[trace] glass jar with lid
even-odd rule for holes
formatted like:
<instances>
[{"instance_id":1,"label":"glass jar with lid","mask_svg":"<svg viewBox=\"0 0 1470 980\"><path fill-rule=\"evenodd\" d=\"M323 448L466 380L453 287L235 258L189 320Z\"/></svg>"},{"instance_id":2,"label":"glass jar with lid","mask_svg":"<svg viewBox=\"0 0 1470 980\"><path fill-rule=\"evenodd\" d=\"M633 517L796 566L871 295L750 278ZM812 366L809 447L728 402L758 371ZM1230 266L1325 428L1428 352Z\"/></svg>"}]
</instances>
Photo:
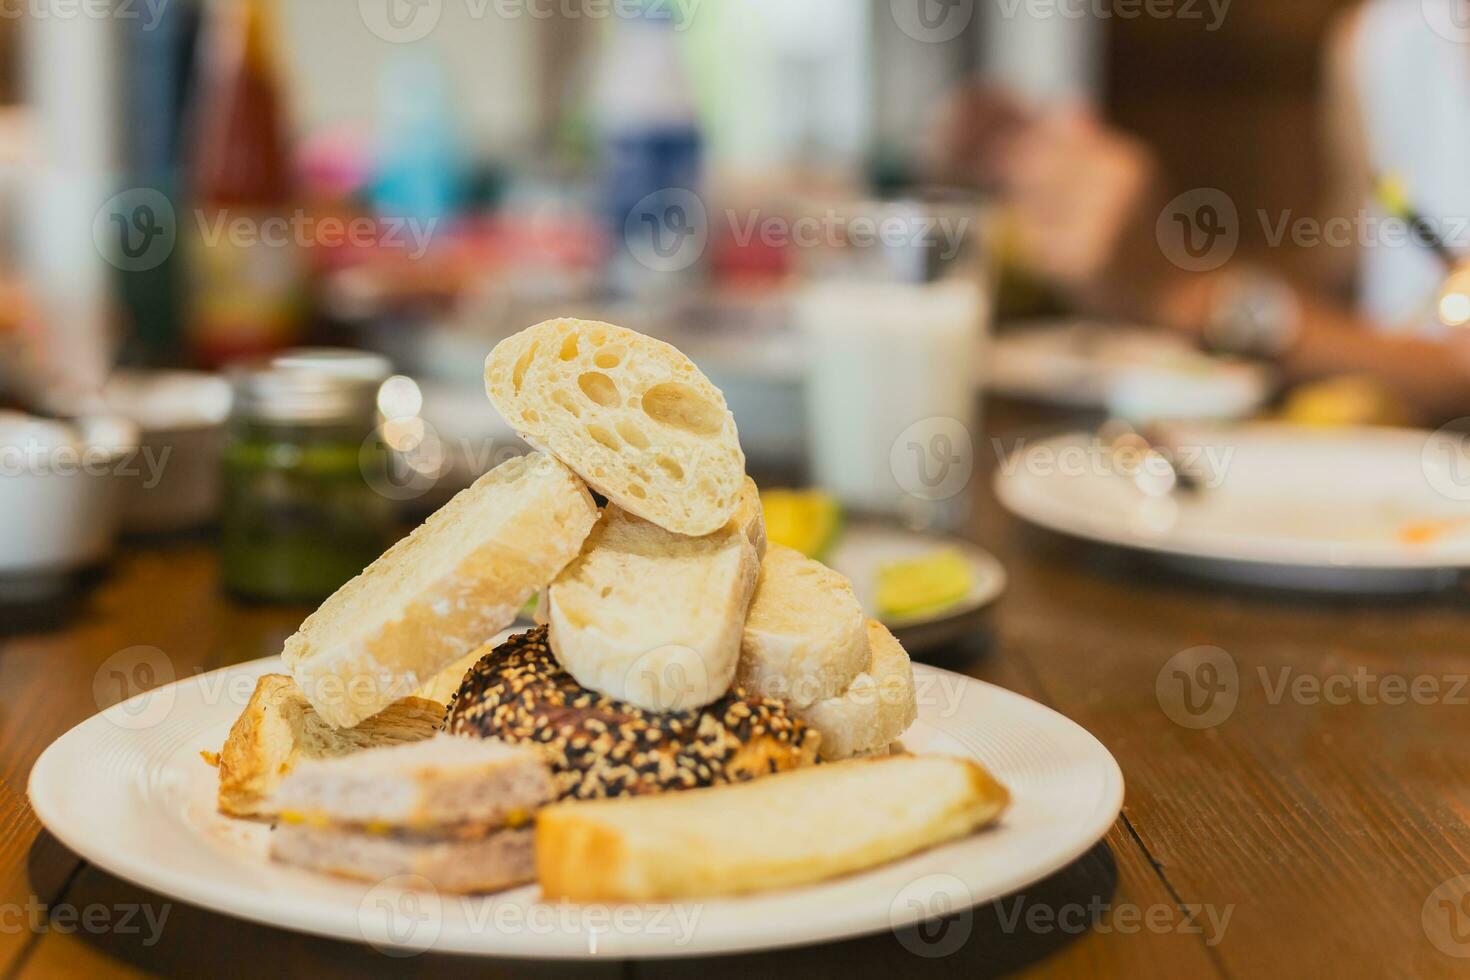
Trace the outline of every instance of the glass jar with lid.
<instances>
[{"instance_id":1,"label":"glass jar with lid","mask_svg":"<svg viewBox=\"0 0 1470 980\"><path fill-rule=\"evenodd\" d=\"M258 600L315 601L326 597L379 556L392 541L395 518L393 501L379 492L388 463L387 453L377 436L377 394L391 367L382 357L353 351L315 349L289 351L233 371L234 403L224 455L224 495L221 523L222 584L231 593Z\"/></svg>"}]
</instances>

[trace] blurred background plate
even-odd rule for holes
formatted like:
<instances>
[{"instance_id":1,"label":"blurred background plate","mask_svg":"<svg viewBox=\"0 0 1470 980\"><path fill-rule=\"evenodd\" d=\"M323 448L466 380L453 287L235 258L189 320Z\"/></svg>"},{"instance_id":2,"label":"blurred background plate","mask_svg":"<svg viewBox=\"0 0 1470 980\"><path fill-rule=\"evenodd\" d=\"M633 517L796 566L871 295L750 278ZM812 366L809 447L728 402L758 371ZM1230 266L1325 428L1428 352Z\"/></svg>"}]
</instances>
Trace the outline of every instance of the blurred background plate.
<instances>
[{"instance_id":1,"label":"blurred background plate","mask_svg":"<svg viewBox=\"0 0 1470 980\"><path fill-rule=\"evenodd\" d=\"M895 634L909 653L916 656L963 640L977 630L989 606L1004 592L1008 580L1003 566L992 554L962 539L923 534L888 525L861 522L844 530L825 562L850 579L867 615L880 619ZM922 557L944 549L956 550L970 566L971 579L969 591L962 599L936 612L898 617L881 615L876 598L879 569L892 562Z\"/></svg>"},{"instance_id":2,"label":"blurred background plate","mask_svg":"<svg viewBox=\"0 0 1470 980\"><path fill-rule=\"evenodd\" d=\"M1000 501L1017 516L1051 531L1151 553L1202 575L1245 584L1320 591L1408 592L1436 589L1453 583L1470 561L1470 489L1454 466L1464 451L1461 435L1388 428L1324 429L1261 422L1244 426L1171 427L1169 443L1182 468L1192 471L1201 484L1197 493L1144 494L1099 447L1092 433L1076 432L1023 446L1002 464L994 482Z\"/></svg>"}]
</instances>

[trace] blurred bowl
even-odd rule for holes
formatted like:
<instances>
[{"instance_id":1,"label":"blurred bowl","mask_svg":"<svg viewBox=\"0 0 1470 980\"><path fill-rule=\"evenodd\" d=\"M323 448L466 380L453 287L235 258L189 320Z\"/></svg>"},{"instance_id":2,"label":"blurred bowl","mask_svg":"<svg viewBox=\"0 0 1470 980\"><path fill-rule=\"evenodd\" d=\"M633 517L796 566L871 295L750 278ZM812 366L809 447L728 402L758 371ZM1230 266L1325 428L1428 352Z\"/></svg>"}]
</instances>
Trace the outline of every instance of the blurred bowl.
<instances>
[{"instance_id":1,"label":"blurred bowl","mask_svg":"<svg viewBox=\"0 0 1470 980\"><path fill-rule=\"evenodd\" d=\"M209 373L181 371L118 371L108 380L102 395L109 410L132 421L140 432L138 448L132 459L120 467L122 524L124 533L168 533L194 529L209 524L218 514L221 496L221 457L224 441L224 428L231 404L231 390L226 379Z\"/></svg>"},{"instance_id":2,"label":"blurred bowl","mask_svg":"<svg viewBox=\"0 0 1470 980\"><path fill-rule=\"evenodd\" d=\"M117 535L122 483L118 472L137 448L137 428L120 417L96 416L69 422L42 419L16 412L0 412L0 541L0 599L11 601L40 599L64 589L72 572L99 564L111 554Z\"/></svg>"}]
</instances>

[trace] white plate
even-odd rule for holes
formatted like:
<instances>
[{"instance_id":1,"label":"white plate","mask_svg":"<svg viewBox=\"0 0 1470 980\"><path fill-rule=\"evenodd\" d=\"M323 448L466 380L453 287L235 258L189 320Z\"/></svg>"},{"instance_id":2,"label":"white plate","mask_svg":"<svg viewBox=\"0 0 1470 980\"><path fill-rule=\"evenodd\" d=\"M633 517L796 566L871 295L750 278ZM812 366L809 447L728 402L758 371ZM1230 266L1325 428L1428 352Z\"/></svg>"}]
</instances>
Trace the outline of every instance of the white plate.
<instances>
[{"instance_id":1,"label":"white plate","mask_svg":"<svg viewBox=\"0 0 1470 980\"><path fill-rule=\"evenodd\" d=\"M954 843L834 882L751 897L659 906L585 906L542 903L534 886L473 899L406 890L395 880L376 885L340 880L273 864L267 858L268 828L223 817L215 811L216 771L200 760L200 749L218 750L259 675L282 669L278 659L270 658L183 680L111 707L60 737L38 759L28 783L31 803L43 823L64 845L116 876L204 908L270 925L380 946L517 957L661 957L741 951L817 942L885 930L1011 893L1073 862L1106 833L1120 811L1124 783L1113 757L1085 730L1051 710L1014 693L942 670L914 665L921 703L919 719L903 738L910 750L972 756L987 765L1011 790L1015 799L1002 824Z\"/></svg>"},{"instance_id":2,"label":"white plate","mask_svg":"<svg viewBox=\"0 0 1470 980\"><path fill-rule=\"evenodd\" d=\"M985 374L988 389L998 394L1069 407L1099 409L1111 406L1115 413L1142 418L1239 418L1249 415L1265 401L1271 390L1270 376L1260 366L1201 353L1184 338L1157 328L1091 322L1061 321L1018 327L993 339L986 353Z\"/></svg>"},{"instance_id":3,"label":"white plate","mask_svg":"<svg viewBox=\"0 0 1470 980\"><path fill-rule=\"evenodd\" d=\"M1417 591L1451 584L1470 559L1470 474L1457 471L1467 458L1457 436L1414 430L1378 428L1320 429L1270 423L1235 426L1171 426L1169 439L1185 468L1200 477L1205 486L1196 494L1175 493L1162 498L1145 496L1098 448L1090 433L1073 433L1020 447L1003 461L994 483L1001 502L1019 517L1056 532L1154 553L1218 578L1279 587L1337 591ZM1423 540L1412 540L1411 530L1435 527Z\"/></svg>"},{"instance_id":4,"label":"white plate","mask_svg":"<svg viewBox=\"0 0 1470 980\"><path fill-rule=\"evenodd\" d=\"M911 655L955 641L972 629L976 614L997 599L1006 589L1007 577L1003 566L992 554L962 539L923 534L888 525L864 523L844 528L827 560L828 564L848 578L868 615L882 620L897 636ZM958 551L971 567L971 589L964 598L941 611L918 616L886 617L878 614L876 596L879 568L888 563L917 557L945 548Z\"/></svg>"}]
</instances>

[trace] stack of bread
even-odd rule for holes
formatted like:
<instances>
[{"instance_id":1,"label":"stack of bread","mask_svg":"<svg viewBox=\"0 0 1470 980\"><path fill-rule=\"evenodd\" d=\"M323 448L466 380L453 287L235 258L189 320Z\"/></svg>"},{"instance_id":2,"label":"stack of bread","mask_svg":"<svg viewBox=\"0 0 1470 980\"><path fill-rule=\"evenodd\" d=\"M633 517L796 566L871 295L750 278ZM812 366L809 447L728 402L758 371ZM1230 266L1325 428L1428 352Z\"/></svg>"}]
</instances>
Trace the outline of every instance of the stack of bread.
<instances>
[{"instance_id":1,"label":"stack of bread","mask_svg":"<svg viewBox=\"0 0 1470 980\"><path fill-rule=\"evenodd\" d=\"M731 810L749 832L792 834L819 849L829 820L811 807L877 806L885 820L863 822L824 855L764 865L773 884L790 884L847 871L958 836L992 820L1006 804L1005 791L972 762L888 756L917 713L909 656L881 624L867 618L844 577L791 549L766 543L760 503L723 396L680 351L611 324L558 318L499 343L486 361L486 385L491 402L535 451L485 475L323 604L287 642L283 656L292 676L267 675L221 754L221 809L239 815L275 817L297 780L337 756L370 756L442 732L534 747L561 803L537 816L536 860L547 892L579 898L675 897L758 887L750 875L733 871L743 852L725 850L732 865L721 872L699 855L707 841L683 834L683 853L704 870L650 880L639 861L669 860L673 841L648 849L647 828L707 813L713 841ZM537 593L537 627L490 649L485 646ZM923 791L933 806L882 807L883 800ZM855 755L886 758L840 763L846 774L818 774ZM616 873L589 851L622 856ZM730 785L760 778L761 794Z\"/></svg>"}]
</instances>

